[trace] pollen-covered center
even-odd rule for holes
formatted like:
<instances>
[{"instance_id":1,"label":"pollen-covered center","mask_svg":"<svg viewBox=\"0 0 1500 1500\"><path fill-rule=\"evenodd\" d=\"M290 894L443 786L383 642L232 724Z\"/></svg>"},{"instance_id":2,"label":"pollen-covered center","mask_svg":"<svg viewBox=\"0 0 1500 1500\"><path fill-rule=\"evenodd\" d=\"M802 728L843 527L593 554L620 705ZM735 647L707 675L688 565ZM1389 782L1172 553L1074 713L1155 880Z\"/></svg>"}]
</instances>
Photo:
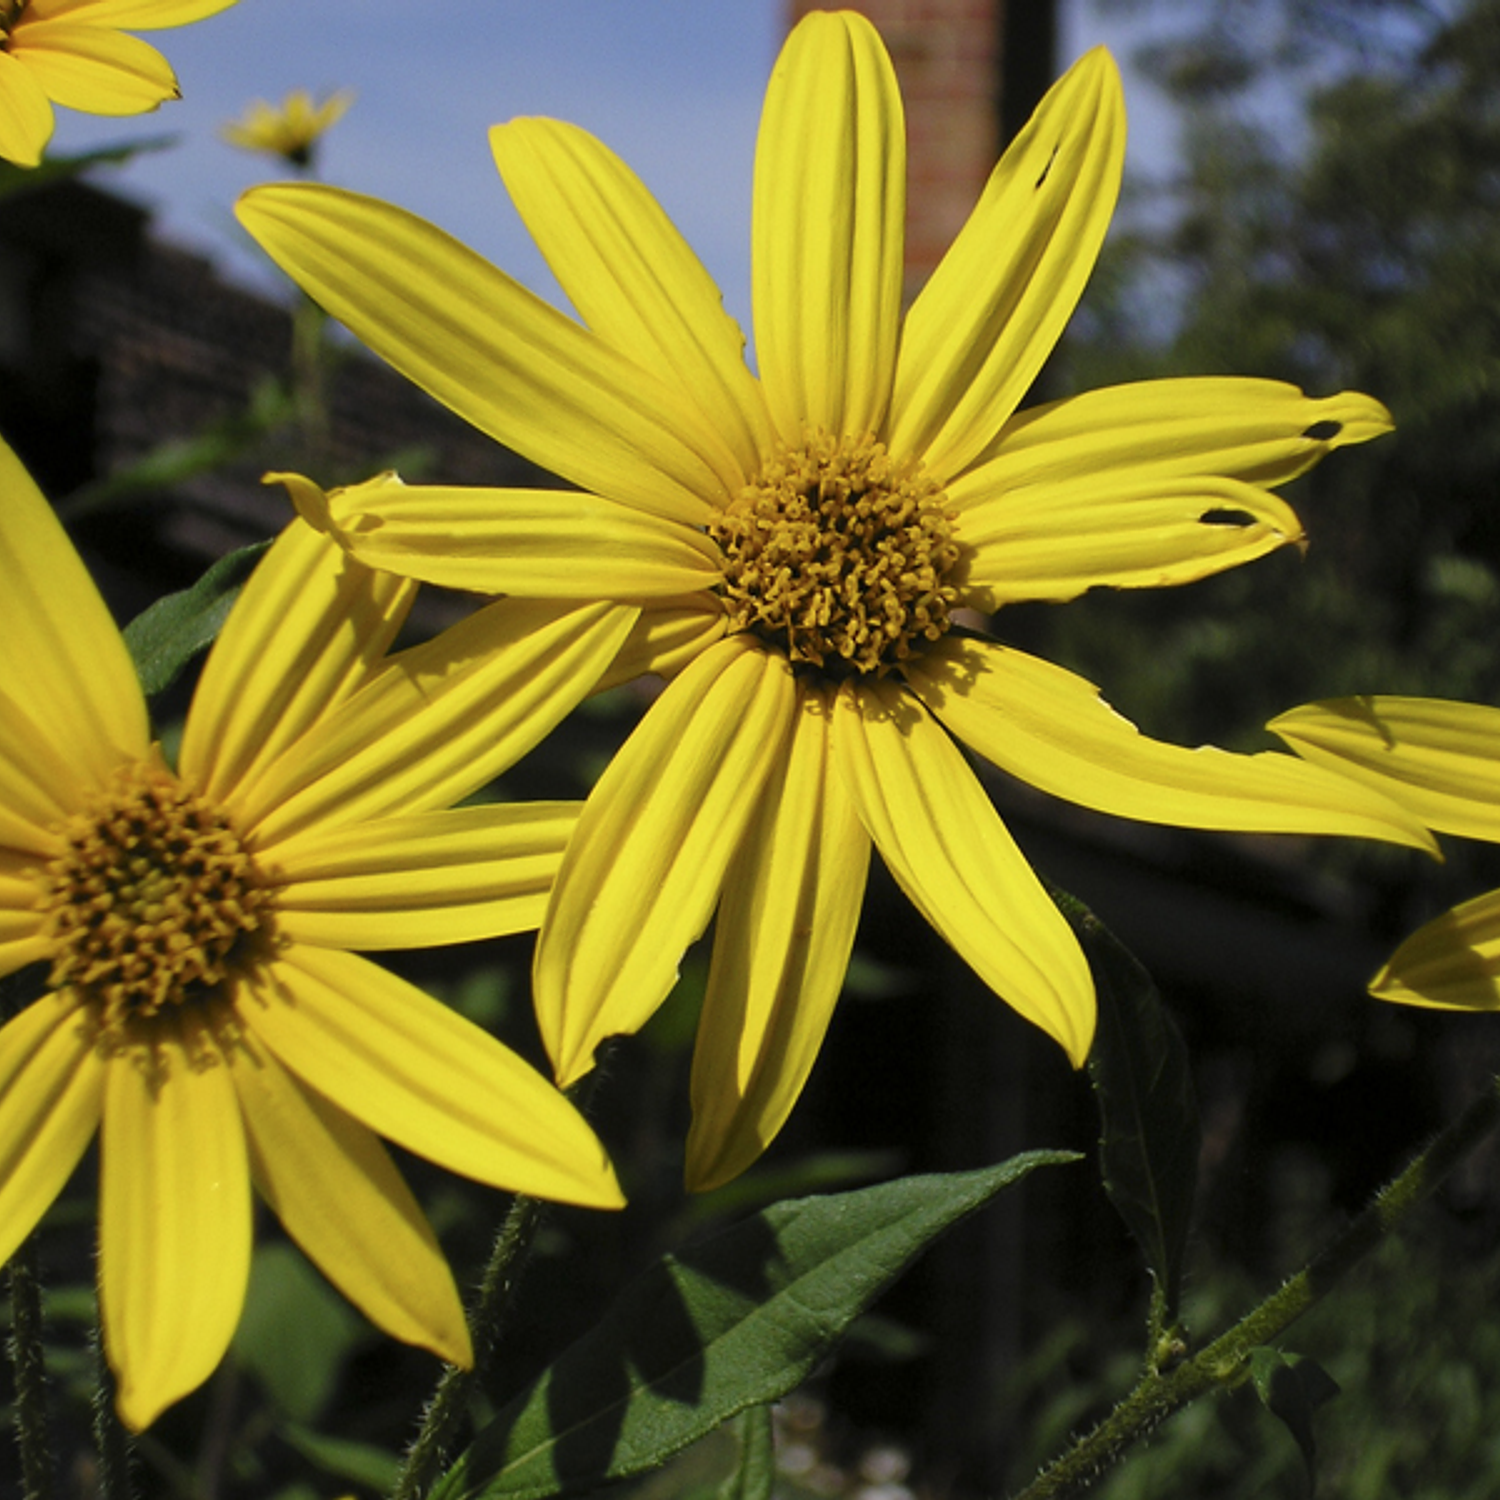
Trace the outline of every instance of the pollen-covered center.
<instances>
[{"instance_id":1,"label":"pollen-covered center","mask_svg":"<svg viewBox=\"0 0 1500 1500\"><path fill-rule=\"evenodd\" d=\"M66 848L45 867L40 905L53 946L50 985L71 987L99 1005L105 1033L202 996L223 981L266 920L268 894L246 849L224 813L158 764L140 763L121 768L111 789L60 827Z\"/></svg>"},{"instance_id":2,"label":"pollen-covered center","mask_svg":"<svg viewBox=\"0 0 1500 1500\"><path fill-rule=\"evenodd\" d=\"M896 461L880 442L814 432L799 447L779 453L708 526L724 556L722 594L731 618L731 629L752 631L783 649L794 663L805 663L836 676L885 673L946 632L958 591L951 580L959 557L942 489L913 462Z\"/></svg>"}]
</instances>

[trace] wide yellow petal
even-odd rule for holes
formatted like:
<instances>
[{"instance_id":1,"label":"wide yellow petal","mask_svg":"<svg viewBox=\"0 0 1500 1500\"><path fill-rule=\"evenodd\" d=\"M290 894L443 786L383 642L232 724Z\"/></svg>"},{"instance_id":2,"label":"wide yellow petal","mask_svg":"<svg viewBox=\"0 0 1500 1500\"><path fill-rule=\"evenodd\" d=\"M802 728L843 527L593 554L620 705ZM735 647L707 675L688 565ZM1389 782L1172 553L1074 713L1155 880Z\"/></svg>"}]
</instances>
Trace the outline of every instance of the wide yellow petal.
<instances>
[{"instance_id":1,"label":"wide yellow petal","mask_svg":"<svg viewBox=\"0 0 1500 1500\"><path fill-rule=\"evenodd\" d=\"M892 875L927 920L999 996L1061 1045L1075 1067L1082 1066L1091 1045L1096 1017L1094 988L1087 964L1071 930L1008 833L956 745L918 702L895 682L843 686L834 706L833 744L838 766L863 822Z\"/></svg>"},{"instance_id":2,"label":"wide yellow petal","mask_svg":"<svg viewBox=\"0 0 1500 1500\"><path fill-rule=\"evenodd\" d=\"M877 31L863 16L848 11L805 15L786 42L768 85L756 150L753 210L752 275L757 364L776 425L786 443L799 443L804 423L859 437L879 430L889 401L899 323L904 253L905 157L904 117L895 74Z\"/></svg>"},{"instance_id":3,"label":"wide yellow petal","mask_svg":"<svg viewBox=\"0 0 1500 1500\"><path fill-rule=\"evenodd\" d=\"M296 945L266 971L248 977L235 1004L241 1020L287 1068L340 1109L407 1150L488 1185L592 1207L613 1208L624 1202L601 1144L568 1100L522 1059L461 1016L371 962L347 953Z\"/></svg>"},{"instance_id":4,"label":"wide yellow petal","mask_svg":"<svg viewBox=\"0 0 1500 1500\"><path fill-rule=\"evenodd\" d=\"M953 531L964 548L963 602L990 613L1013 601L1071 599L1094 587L1145 588L1187 583L1245 563L1305 537L1294 510L1271 492L1227 478L1167 479L1104 472L1086 480L1035 487L1018 493L1002 493L960 512Z\"/></svg>"},{"instance_id":5,"label":"wide yellow petal","mask_svg":"<svg viewBox=\"0 0 1500 1500\"><path fill-rule=\"evenodd\" d=\"M285 882L276 894L277 933L293 941L356 950L411 948L475 940L534 929L540 924L558 866L582 804L571 802L529 802L444 810L314 830L281 842L275 852L277 878Z\"/></svg>"},{"instance_id":6,"label":"wide yellow petal","mask_svg":"<svg viewBox=\"0 0 1500 1500\"><path fill-rule=\"evenodd\" d=\"M473 592L535 598L601 598L638 600L688 593L713 586L722 576L718 546L700 530L647 514L583 491L406 486L392 477L326 493L301 475L266 475L285 484L304 519L327 532L361 563L436 585Z\"/></svg>"},{"instance_id":7,"label":"wide yellow petal","mask_svg":"<svg viewBox=\"0 0 1500 1500\"><path fill-rule=\"evenodd\" d=\"M330 1281L379 1328L402 1341L427 1348L452 1364L471 1365L472 1351L461 1303L449 1267L421 1208L375 1135L287 1072L251 1032L230 1052L231 1071L244 1116L252 1173L258 1188L289 1234Z\"/></svg>"},{"instance_id":8,"label":"wide yellow petal","mask_svg":"<svg viewBox=\"0 0 1500 1500\"><path fill-rule=\"evenodd\" d=\"M0 1028L0 1265L7 1261L63 1189L99 1125L104 1066L87 1013L71 992L48 992Z\"/></svg>"},{"instance_id":9,"label":"wide yellow petal","mask_svg":"<svg viewBox=\"0 0 1500 1500\"><path fill-rule=\"evenodd\" d=\"M59 850L58 822L79 810L90 784L76 775L69 760L14 699L0 688L0 848L27 852L44 862Z\"/></svg>"},{"instance_id":10,"label":"wide yellow petal","mask_svg":"<svg viewBox=\"0 0 1500 1500\"><path fill-rule=\"evenodd\" d=\"M1339 776L1275 751L1241 755L1206 745L1190 749L1150 739L1105 702L1091 683L1056 665L994 643L948 637L905 673L914 690L950 731L997 766L1048 793L1114 815L1178 826L1257 832L1333 834L1380 839L1435 852L1435 845L1420 823L1391 800Z\"/></svg>"},{"instance_id":11,"label":"wide yellow petal","mask_svg":"<svg viewBox=\"0 0 1500 1500\"><path fill-rule=\"evenodd\" d=\"M276 843L296 832L452 805L494 777L536 745L593 688L635 621L635 608L600 603L574 607L547 602L501 600L467 618L428 642L398 654L356 695L309 730L252 783L237 790L232 803L261 853L274 865Z\"/></svg>"},{"instance_id":12,"label":"wide yellow petal","mask_svg":"<svg viewBox=\"0 0 1500 1500\"><path fill-rule=\"evenodd\" d=\"M733 457L684 396L438 229L415 216L376 200L313 183L257 187L241 198L236 210L247 231L308 294L400 372L488 435L576 485L656 515L701 526L726 494L723 476L733 471Z\"/></svg>"},{"instance_id":13,"label":"wide yellow petal","mask_svg":"<svg viewBox=\"0 0 1500 1500\"><path fill-rule=\"evenodd\" d=\"M961 510L1036 487L1083 485L1109 478L1170 480L1222 476L1265 488L1275 488L1302 474L1336 448L1369 440L1391 430L1391 415L1378 401L1354 391L1313 399L1285 382L1239 377L1188 377L1142 381L1098 389L1018 412L1004 426L979 461L948 485L948 499Z\"/></svg>"},{"instance_id":14,"label":"wide yellow petal","mask_svg":"<svg viewBox=\"0 0 1500 1500\"><path fill-rule=\"evenodd\" d=\"M0 158L25 167L36 167L54 130L54 116L51 104L37 77L27 65L0 48Z\"/></svg>"},{"instance_id":15,"label":"wide yellow petal","mask_svg":"<svg viewBox=\"0 0 1500 1500\"><path fill-rule=\"evenodd\" d=\"M117 765L149 754L150 740L145 705L129 655L109 612L56 516L10 448L0 441L0 641L5 642L0 684L52 746L45 773L48 788L103 785ZM44 768L29 768L40 779Z\"/></svg>"},{"instance_id":16,"label":"wide yellow petal","mask_svg":"<svg viewBox=\"0 0 1500 1500\"><path fill-rule=\"evenodd\" d=\"M12 55L28 67L51 100L68 108L105 116L135 115L153 110L163 101L178 97L177 79L165 58L151 45L121 32L69 18L32 21L28 19L14 31L7 45Z\"/></svg>"},{"instance_id":17,"label":"wide yellow petal","mask_svg":"<svg viewBox=\"0 0 1500 1500\"><path fill-rule=\"evenodd\" d=\"M150 1046L132 1046L114 1056L108 1065L103 1100L100 1175L100 1308L106 1350L118 1383L116 1407L125 1426L138 1431L209 1377L226 1351L242 1310L249 1270L252 1234L250 1181L241 1113L227 1064L208 1028L196 1017L184 1017L179 1031L163 1021L152 1024Z\"/></svg>"},{"instance_id":18,"label":"wide yellow petal","mask_svg":"<svg viewBox=\"0 0 1500 1500\"><path fill-rule=\"evenodd\" d=\"M1464 702L1399 696L1349 697L1303 706L1282 714L1266 726L1306 759L1367 785L1398 801L1435 830L1500 842L1500 708Z\"/></svg>"},{"instance_id":19,"label":"wide yellow petal","mask_svg":"<svg viewBox=\"0 0 1500 1500\"><path fill-rule=\"evenodd\" d=\"M897 454L923 455L929 471L942 482L955 477L983 451L1023 398L1072 315L1097 256L1116 201L1125 143L1124 107L1118 72L1107 52L1098 48L1077 62L1049 92L996 167L974 211L913 306L902 335L890 421L890 445Z\"/></svg>"},{"instance_id":20,"label":"wide yellow petal","mask_svg":"<svg viewBox=\"0 0 1500 1500\"><path fill-rule=\"evenodd\" d=\"M744 359L744 334L723 308L721 292L648 190L621 160L593 136L571 124L543 118L521 118L491 128L490 142L497 166L521 216L573 306L591 329L698 407L707 425L722 437L745 475L753 474L770 445L770 422L762 394Z\"/></svg>"},{"instance_id":21,"label":"wide yellow petal","mask_svg":"<svg viewBox=\"0 0 1500 1500\"><path fill-rule=\"evenodd\" d=\"M0 844L0 977L49 956L52 944L43 931L44 917L37 907L39 887L37 878L39 861L34 853L18 851Z\"/></svg>"},{"instance_id":22,"label":"wide yellow petal","mask_svg":"<svg viewBox=\"0 0 1500 1500\"><path fill-rule=\"evenodd\" d=\"M857 928L869 859L869 840L833 762L829 740L831 694L807 691L801 695L790 745L762 791L753 820L729 866L715 926L713 955L694 1053L691 1088L693 1115L687 1143L686 1182L690 1190L705 1191L732 1179L755 1161L785 1123L812 1068L842 987Z\"/></svg>"},{"instance_id":23,"label":"wide yellow petal","mask_svg":"<svg viewBox=\"0 0 1500 1500\"><path fill-rule=\"evenodd\" d=\"M207 658L187 717L179 759L180 769L211 797L226 797L301 739L313 725L344 703L376 670L408 614L417 590L413 583L367 569L309 526L296 520L286 528L246 582Z\"/></svg>"},{"instance_id":24,"label":"wide yellow petal","mask_svg":"<svg viewBox=\"0 0 1500 1500\"><path fill-rule=\"evenodd\" d=\"M41 20L66 15L93 25L145 30L175 27L201 20L229 8L237 0L28 0L27 13Z\"/></svg>"},{"instance_id":25,"label":"wide yellow petal","mask_svg":"<svg viewBox=\"0 0 1500 1500\"><path fill-rule=\"evenodd\" d=\"M701 592L670 603L644 605L633 629L596 688L598 692L632 681L643 674L653 674L669 679L723 637L729 625L722 600L716 594Z\"/></svg>"},{"instance_id":26,"label":"wide yellow petal","mask_svg":"<svg viewBox=\"0 0 1500 1500\"><path fill-rule=\"evenodd\" d=\"M560 1082L566 1086L590 1070L596 1045L611 1035L635 1032L672 989L682 953L705 928L718 898L725 870L751 818L761 785L779 759L794 716L796 691L788 662L744 636L733 636L705 651L674 679L610 763L586 803L559 874L535 954L534 991L539 1025Z\"/></svg>"},{"instance_id":27,"label":"wide yellow petal","mask_svg":"<svg viewBox=\"0 0 1500 1500\"><path fill-rule=\"evenodd\" d=\"M1383 1000L1437 1009L1500 1010L1500 889L1466 901L1420 928L1404 941L1370 985L1370 993Z\"/></svg>"}]
</instances>

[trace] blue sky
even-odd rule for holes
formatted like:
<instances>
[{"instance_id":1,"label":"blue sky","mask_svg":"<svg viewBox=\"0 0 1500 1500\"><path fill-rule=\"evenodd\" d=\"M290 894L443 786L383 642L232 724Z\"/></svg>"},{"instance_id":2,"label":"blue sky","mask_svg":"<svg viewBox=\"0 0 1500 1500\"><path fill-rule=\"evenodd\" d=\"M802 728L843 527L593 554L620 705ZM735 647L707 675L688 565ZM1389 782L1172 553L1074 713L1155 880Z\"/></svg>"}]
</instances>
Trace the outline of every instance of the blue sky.
<instances>
[{"instance_id":1,"label":"blue sky","mask_svg":"<svg viewBox=\"0 0 1500 1500\"><path fill-rule=\"evenodd\" d=\"M328 139L320 168L324 179L390 200L440 224L549 298L558 294L505 196L488 153L487 127L517 114L551 114L588 127L620 153L652 188L724 289L731 312L748 323L750 174L761 95L783 33L779 0L369 0L243 0L229 11L194 26L150 34L178 72L184 97L152 116L117 121L60 111L54 151L81 150L126 139L170 133L179 145L99 177L154 208L160 230L213 255L231 274L273 285L272 274L234 225L231 205L242 188L282 175L274 164L220 142L216 129L257 95L276 100L293 87L355 90L356 104ZM1064 62L1099 40L1128 46L1130 22L1097 17L1083 0L1066 8ZM1131 80L1126 85L1135 128L1131 170L1147 170L1163 139L1163 122L1146 90Z\"/></svg>"}]
</instances>

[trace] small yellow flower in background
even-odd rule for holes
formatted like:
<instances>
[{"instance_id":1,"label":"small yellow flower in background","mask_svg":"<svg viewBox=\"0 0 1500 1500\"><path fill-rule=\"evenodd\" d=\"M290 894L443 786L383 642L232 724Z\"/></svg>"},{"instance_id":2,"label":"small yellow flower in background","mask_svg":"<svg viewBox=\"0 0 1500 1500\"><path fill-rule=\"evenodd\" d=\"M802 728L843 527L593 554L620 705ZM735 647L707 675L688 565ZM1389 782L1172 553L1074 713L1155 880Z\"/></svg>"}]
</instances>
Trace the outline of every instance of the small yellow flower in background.
<instances>
[{"instance_id":1,"label":"small yellow flower in background","mask_svg":"<svg viewBox=\"0 0 1500 1500\"><path fill-rule=\"evenodd\" d=\"M1436 831L1500 843L1500 708L1457 701L1394 696L1369 696L1326 701L1289 710L1267 726L1307 760L1342 773L1393 798ZM1408 937L1369 986L1372 994L1387 1001L1437 1008L1500 1010L1500 892L1500 888L1461 904Z\"/></svg>"},{"instance_id":2,"label":"small yellow flower in background","mask_svg":"<svg viewBox=\"0 0 1500 1500\"><path fill-rule=\"evenodd\" d=\"M260 100L253 101L239 120L227 123L219 130L223 139L240 148L278 156L297 168L306 168L310 165L318 139L344 116L353 101L353 93L347 90L336 92L317 104L308 90L296 89L287 94L279 106Z\"/></svg>"},{"instance_id":3,"label":"small yellow flower in background","mask_svg":"<svg viewBox=\"0 0 1500 1500\"><path fill-rule=\"evenodd\" d=\"M26 167L36 166L54 129L53 104L97 115L120 116L150 112L167 100L180 97L176 77L163 55L125 30L155 30L190 24L227 9L236 0L0 0L0 157Z\"/></svg>"},{"instance_id":4,"label":"small yellow flower in background","mask_svg":"<svg viewBox=\"0 0 1500 1500\"><path fill-rule=\"evenodd\" d=\"M100 1129L100 1290L103 1325L123 1420L138 1429L212 1373L239 1321L251 1251L251 1182L310 1258L379 1328L461 1364L471 1356L462 1309L434 1234L375 1133L481 1183L602 1208L621 1203L611 1167L590 1128L548 1081L481 1029L349 949L386 949L462 941L535 927L578 809L571 802L450 808L539 741L616 652L636 613L610 605L494 604L428 644L387 656L416 585L367 570L299 520L282 535L243 590L205 666L186 721L178 771L164 765L124 643L70 543L15 456L0 446L0 975L46 961L47 991L0 1030L0 1263L39 1221Z\"/></svg>"},{"instance_id":5,"label":"small yellow flower in background","mask_svg":"<svg viewBox=\"0 0 1500 1500\"><path fill-rule=\"evenodd\" d=\"M969 222L903 319L904 121L895 76L877 31L857 14L813 13L792 32L769 84L754 168L753 283L757 378L713 282L638 178L593 136L551 119L517 119L490 137L504 182L582 321L571 321L428 223L373 199L313 185L266 186L240 200L241 222L307 293L407 376L479 427L580 488L565 492L383 487L298 497L301 510L368 563L460 587L522 596L637 601L643 620L610 678L654 670L673 678L596 785L565 857L539 941L534 980L539 1021L560 1081L586 1074L599 1041L640 1027L671 989L681 955L717 912L713 959L694 1057L687 1182L698 1189L725 1182L752 1162L784 1123L819 1050L851 953L872 843L917 907L995 991L1082 1062L1096 1020L1092 982L1075 938L1013 842L954 740L1042 790L1119 815L1208 828L1353 834L1430 846L1426 831L1384 798L1278 752L1250 757L1149 741L1070 672L954 626L959 610L1195 580L1303 539L1297 516L1271 492L1335 448L1388 430L1386 411L1358 393L1313 400L1281 383L1231 379L1162 381L1109 389L1017 413L1081 295L1116 199L1125 139L1119 75L1105 51L1090 53L1057 84L997 167Z\"/></svg>"}]
</instances>

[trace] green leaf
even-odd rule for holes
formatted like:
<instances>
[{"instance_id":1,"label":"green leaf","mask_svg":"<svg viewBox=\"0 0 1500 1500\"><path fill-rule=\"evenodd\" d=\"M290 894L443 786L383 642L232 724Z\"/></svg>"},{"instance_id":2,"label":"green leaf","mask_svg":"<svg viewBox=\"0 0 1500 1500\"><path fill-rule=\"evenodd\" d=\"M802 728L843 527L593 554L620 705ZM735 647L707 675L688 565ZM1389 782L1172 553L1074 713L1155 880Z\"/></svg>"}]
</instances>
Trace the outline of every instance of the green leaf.
<instances>
[{"instance_id":1,"label":"green leaf","mask_svg":"<svg viewBox=\"0 0 1500 1500\"><path fill-rule=\"evenodd\" d=\"M75 177L85 171L98 166L124 164L138 155L173 147L179 138L175 136L155 136L66 156L46 156L36 168L24 168L10 162L0 162L0 198L33 190L67 178Z\"/></svg>"},{"instance_id":2,"label":"green leaf","mask_svg":"<svg viewBox=\"0 0 1500 1500\"><path fill-rule=\"evenodd\" d=\"M1322 1366L1312 1359L1263 1347L1253 1351L1250 1357L1252 1382L1264 1405L1286 1425L1302 1453L1310 1482L1316 1484L1316 1453L1311 1421L1317 1410L1340 1393L1340 1387Z\"/></svg>"},{"instance_id":3,"label":"green leaf","mask_svg":"<svg viewBox=\"0 0 1500 1500\"><path fill-rule=\"evenodd\" d=\"M279 1435L299 1454L327 1474L381 1494L389 1493L395 1481L399 1466L397 1456L385 1448L359 1441L330 1437L295 1423L290 1423L278 1429Z\"/></svg>"},{"instance_id":4,"label":"green leaf","mask_svg":"<svg viewBox=\"0 0 1500 1500\"><path fill-rule=\"evenodd\" d=\"M146 696L156 696L172 684L190 659L213 643L243 583L271 543L265 541L238 550L215 562L191 588L165 596L148 607L127 625L123 633Z\"/></svg>"},{"instance_id":5,"label":"green leaf","mask_svg":"<svg viewBox=\"0 0 1500 1500\"><path fill-rule=\"evenodd\" d=\"M1186 1045L1145 968L1081 902L1055 890L1053 896L1077 933L1094 974L1099 1008L1098 1027L1088 1066L1101 1117L1101 1168L1107 1194L1141 1248L1156 1282L1153 1344L1176 1323L1182 1287L1182 1267L1191 1223L1202 1129Z\"/></svg>"},{"instance_id":6,"label":"green leaf","mask_svg":"<svg viewBox=\"0 0 1500 1500\"><path fill-rule=\"evenodd\" d=\"M763 1405L746 1408L736 1419L736 1434L739 1445L739 1460L735 1470L719 1489L716 1500L771 1500L775 1475L773 1422L770 1406Z\"/></svg>"},{"instance_id":7,"label":"green leaf","mask_svg":"<svg viewBox=\"0 0 1500 1500\"><path fill-rule=\"evenodd\" d=\"M787 1394L813 1370L856 1316L935 1238L1035 1167L1078 1159L1076 1153L1032 1152L980 1171L903 1179L858 1191L783 1202L688 1245L659 1261L628 1285L603 1320L503 1409L433 1491L433 1500L527 1500L578 1493L655 1468L729 1418Z\"/></svg>"}]
</instances>

